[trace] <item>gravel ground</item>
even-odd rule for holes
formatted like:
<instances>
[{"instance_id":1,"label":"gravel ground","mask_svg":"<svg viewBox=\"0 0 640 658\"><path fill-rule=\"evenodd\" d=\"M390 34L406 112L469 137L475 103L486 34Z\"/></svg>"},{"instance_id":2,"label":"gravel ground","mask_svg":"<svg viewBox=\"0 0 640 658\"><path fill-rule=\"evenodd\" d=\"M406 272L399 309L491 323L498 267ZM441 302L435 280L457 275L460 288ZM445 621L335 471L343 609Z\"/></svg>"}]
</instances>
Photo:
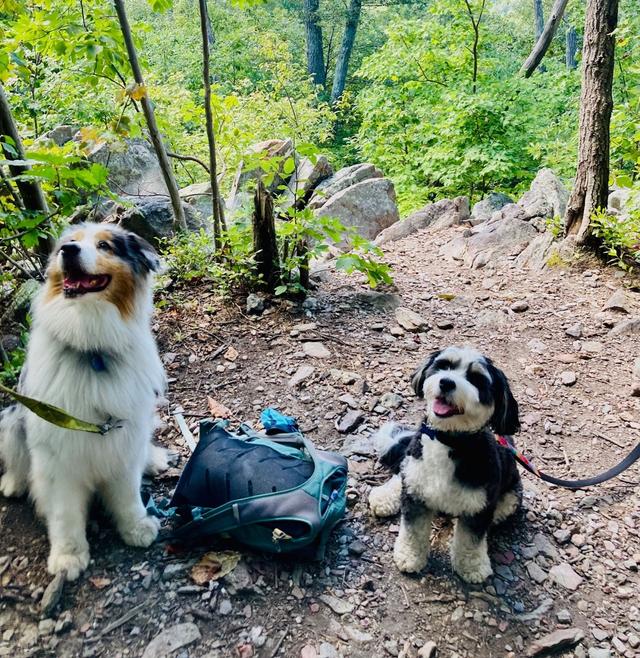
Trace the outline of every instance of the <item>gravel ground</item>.
<instances>
[{"instance_id":1,"label":"gravel ground","mask_svg":"<svg viewBox=\"0 0 640 658\"><path fill-rule=\"evenodd\" d=\"M54 593L44 567L47 547L43 529L26 501L0 501L0 656L272 657L313 658L401 656L405 658L531 656L568 643L564 656L640 656L638 467L633 467L620 478L590 490L574 492L551 487L525 474L525 502L518 518L492 535L491 550L495 573L483 586L467 586L452 573L446 548L451 529L448 519L438 520L430 562L419 578L399 575L390 557L398 520L377 521L367 512L367 491L387 476L376 466L368 435L387 419L418 420L421 409L408 384L412 370L432 349L450 344L470 344L489 354L510 377L524 423L517 442L540 469L562 477L586 477L613 465L640 440L640 398L632 396L633 361L640 353L640 296L629 279L593 260L536 274L492 265L474 271L437 257L439 245L453 233L442 234L419 233L385 248L397 281L394 290L371 292L351 277L329 271L303 308L281 303L256 318L233 304L223 305L204 283L164 293L157 319L158 339L170 379L170 403L158 441L178 453L177 465L147 486L155 497L170 493L189 452L171 414L180 407L193 430L208 413L207 396L228 407L234 419L256 421L261 409L270 405L298 418L302 427L318 445L342 451L350 457L349 509L322 563L297 562L244 551L237 567L225 578L198 586L189 572L206 551L227 548L219 542L184 549L158 544L148 551L124 547L98 508L93 512L89 532L93 560L81 579ZM406 332L395 322L398 306L418 313L427 328ZM613 294L625 293L604 311Z\"/></svg>"}]
</instances>

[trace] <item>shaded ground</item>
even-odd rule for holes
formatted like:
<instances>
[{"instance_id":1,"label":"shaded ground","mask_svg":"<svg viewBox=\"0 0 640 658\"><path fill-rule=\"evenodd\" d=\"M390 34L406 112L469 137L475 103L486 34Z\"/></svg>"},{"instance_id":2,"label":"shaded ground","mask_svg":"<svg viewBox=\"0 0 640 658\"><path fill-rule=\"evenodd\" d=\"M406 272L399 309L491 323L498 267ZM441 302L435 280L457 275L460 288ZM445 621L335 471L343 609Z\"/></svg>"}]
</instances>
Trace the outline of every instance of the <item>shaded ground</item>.
<instances>
[{"instance_id":1,"label":"shaded ground","mask_svg":"<svg viewBox=\"0 0 640 658\"><path fill-rule=\"evenodd\" d=\"M424 643L434 641L441 657L523 656L535 639L558 628L579 627L586 639L564 656L640 656L638 467L634 467L619 479L583 493L552 488L525 475L525 505L517 520L494 535L491 547L496 575L482 587L468 587L452 574L446 549L450 525L439 520L430 565L419 579L399 575L391 560L396 521L380 522L369 517L365 501L370 486L385 479L369 456L352 455L348 518L336 531L327 557L322 564L299 563L248 553L229 578L201 589L192 583L188 569L207 549L175 554L158 545L147 551L124 548L99 512L91 523L92 564L78 583L67 585L52 622L40 620L38 600L49 580L45 572L46 540L27 502L0 501L0 656L142 656L149 642L165 628L195 622L201 637L171 654L183 658L209 656L364 657L415 656ZM420 408L408 385L416 363L436 347L465 342L487 352L510 377L525 423L518 442L542 470L568 477L588 476L614 464L640 440L639 398L630 397L632 359L640 353L638 335L609 336L609 327L626 318L621 312L600 313L609 296L623 284L617 272L593 264L552 270L540 275L504 268L473 271L437 258L439 236L421 233L387 247L388 257L395 269L397 292L373 293L341 274L329 273L305 311L278 308L256 320L233 307L223 307L201 286L171 294L157 316L159 341L170 378L170 410L181 406L194 428L207 413L207 395L228 406L238 419L256 421L261 408L272 405L298 418L307 434L320 446L340 449L353 438L338 433L334 425L352 405L365 415L357 436L364 437L388 418L418 419ZM399 303L421 314L432 328L421 334L399 332L392 309ZM188 452L171 416L159 440L184 456ZM151 485L154 496L170 492L180 470L173 469ZM313 359L304 354L303 343L319 339L330 352L329 358ZM315 370L297 389L288 387L289 379L303 363ZM320 598L324 594L337 598L347 612L336 612ZM563 385L561 373L569 371L577 377L574 386ZM219 347L231 345L239 355L231 362ZM174 640L192 626L171 630ZM639 296L630 292L631 312ZM367 453L365 440L358 450Z\"/></svg>"}]
</instances>

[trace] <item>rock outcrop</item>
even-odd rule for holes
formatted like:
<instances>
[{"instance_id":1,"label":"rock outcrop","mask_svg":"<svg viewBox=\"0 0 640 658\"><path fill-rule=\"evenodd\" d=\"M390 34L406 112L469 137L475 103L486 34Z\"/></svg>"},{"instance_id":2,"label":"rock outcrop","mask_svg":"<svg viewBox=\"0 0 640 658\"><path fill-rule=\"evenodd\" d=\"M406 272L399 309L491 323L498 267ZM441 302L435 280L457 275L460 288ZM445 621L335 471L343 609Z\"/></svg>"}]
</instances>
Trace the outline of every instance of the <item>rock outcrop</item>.
<instances>
[{"instance_id":1,"label":"rock outcrop","mask_svg":"<svg viewBox=\"0 0 640 658\"><path fill-rule=\"evenodd\" d=\"M506 205L514 203L513 199L505 194L493 192L480 201L474 204L469 220L469 224L476 225L488 220L493 214L501 209Z\"/></svg>"},{"instance_id":2,"label":"rock outcrop","mask_svg":"<svg viewBox=\"0 0 640 658\"><path fill-rule=\"evenodd\" d=\"M564 216L568 197L568 193L557 176L550 169L543 169L537 175L530 188L517 203L510 203L493 213L488 220L464 231L442 246L440 253L444 257L462 261L473 268L480 268L490 262L507 261L513 262L520 267L543 268L546 264L550 251L554 248L553 237L546 229L546 221L556 216Z\"/></svg>"},{"instance_id":3,"label":"rock outcrop","mask_svg":"<svg viewBox=\"0 0 640 658\"><path fill-rule=\"evenodd\" d=\"M144 197L135 199L133 207L119 208L115 215L111 216L107 221L115 221L125 228L139 235L151 243L156 245L160 240L174 235L174 216L172 207L168 197ZM188 229L195 231L208 226L202 215L190 205L183 203Z\"/></svg>"},{"instance_id":4,"label":"rock outcrop","mask_svg":"<svg viewBox=\"0 0 640 658\"><path fill-rule=\"evenodd\" d=\"M381 232L375 239L375 243L379 246L392 241L398 240L427 227L438 229L460 224L469 218L469 203L467 197L461 196L452 200L446 199L427 205L423 208L413 213L403 220L393 224Z\"/></svg>"},{"instance_id":5,"label":"rock outcrop","mask_svg":"<svg viewBox=\"0 0 640 658\"><path fill-rule=\"evenodd\" d=\"M156 154L152 147L146 140L138 138L124 140L120 142L99 142L88 152L88 161L102 164L109 170L108 185L112 192L124 196L139 197L168 194Z\"/></svg>"},{"instance_id":6,"label":"rock outcrop","mask_svg":"<svg viewBox=\"0 0 640 658\"><path fill-rule=\"evenodd\" d=\"M394 187L390 179L382 178L371 178L357 183L346 188L331 196L320 208L315 211L316 216L336 217L347 227L355 228L360 236L373 240L379 233L399 220L399 216Z\"/></svg>"}]
</instances>

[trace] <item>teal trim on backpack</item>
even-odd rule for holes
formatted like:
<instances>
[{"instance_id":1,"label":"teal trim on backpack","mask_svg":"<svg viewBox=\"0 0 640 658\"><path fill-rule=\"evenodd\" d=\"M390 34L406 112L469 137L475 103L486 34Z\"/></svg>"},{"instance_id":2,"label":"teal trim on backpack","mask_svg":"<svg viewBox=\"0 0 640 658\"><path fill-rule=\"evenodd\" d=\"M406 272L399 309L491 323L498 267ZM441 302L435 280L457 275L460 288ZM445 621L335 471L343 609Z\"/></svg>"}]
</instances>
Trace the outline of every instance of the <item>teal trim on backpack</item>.
<instances>
[{"instance_id":1,"label":"teal trim on backpack","mask_svg":"<svg viewBox=\"0 0 640 658\"><path fill-rule=\"evenodd\" d=\"M202 421L200 429L200 442L205 437L206 446L200 452L197 447L183 473L171 503L175 509L175 518L187 518L186 522L173 529L171 537L183 541L224 533L241 543L257 550L275 553L303 552L318 559L323 558L331 530L344 517L346 509L347 461L343 456L333 452L319 450L300 432L277 433L269 436L256 432L246 425L240 427L239 433L230 432L226 422ZM271 492L230 500L216 507L211 507L179 504L189 495L195 469L203 467L198 461L201 452L215 448L217 440L221 446L230 443L236 452L244 447L238 441L245 442L249 460L253 447L258 446L274 452L273 459L277 460L279 455L290 464L300 459L300 465L312 466L311 474L300 484L281 491ZM214 480L211 486L216 487L221 477L215 467L226 468L227 464L215 461L212 468ZM255 465L256 470L263 469L259 476L269 478L269 467L261 462ZM205 480L209 483L210 472L207 471ZM206 456L211 461L212 455L210 451Z\"/></svg>"}]
</instances>

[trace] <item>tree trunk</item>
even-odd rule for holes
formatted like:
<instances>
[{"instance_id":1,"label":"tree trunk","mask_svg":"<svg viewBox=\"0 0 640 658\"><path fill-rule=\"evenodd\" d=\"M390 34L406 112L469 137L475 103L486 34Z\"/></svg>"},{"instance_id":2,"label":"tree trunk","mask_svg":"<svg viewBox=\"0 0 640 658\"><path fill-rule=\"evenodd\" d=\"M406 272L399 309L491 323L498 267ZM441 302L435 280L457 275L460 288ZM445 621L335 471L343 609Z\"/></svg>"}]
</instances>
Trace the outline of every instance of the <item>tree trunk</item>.
<instances>
[{"instance_id":1,"label":"tree trunk","mask_svg":"<svg viewBox=\"0 0 640 658\"><path fill-rule=\"evenodd\" d=\"M472 90L474 95L477 90L478 69L479 61L479 38L480 36L479 29L486 3L486 0L482 0L481 6L477 18L474 14L469 0L465 0L465 4L470 18L474 34L474 38L472 48L473 63L472 84Z\"/></svg>"},{"instance_id":2,"label":"tree trunk","mask_svg":"<svg viewBox=\"0 0 640 658\"><path fill-rule=\"evenodd\" d=\"M577 48L577 34L574 26L568 25L566 32L566 42L565 61L567 69L574 70L577 66L576 56Z\"/></svg>"},{"instance_id":3,"label":"tree trunk","mask_svg":"<svg viewBox=\"0 0 640 658\"><path fill-rule=\"evenodd\" d=\"M520 73L526 78L530 77L539 65L550 46L562 16L568 3L568 0L556 0L553 7L549 18L531 53L521 68Z\"/></svg>"},{"instance_id":4,"label":"tree trunk","mask_svg":"<svg viewBox=\"0 0 640 658\"><path fill-rule=\"evenodd\" d=\"M273 199L259 179L254 197L253 232L256 269L257 274L261 277L266 288L272 293L281 282L280 267L277 244L273 204Z\"/></svg>"},{"instance_id":5,"label":"tree trunk","mask_svg":"<svg viewBox=\"0 0 640 658\"><path fill-rule=\"evenodd\" d=\"M534 11L535 31L535 35L536 41L539 39L543 32L544 26L544 20L543 5L542 0L534 0Z\"/></svg>"},{"instance_id":6,"label":"tree trunk","mask_svg":"<svg viewBox=\"0 0 640 658\"><path fill-rule=\"evenodd\" d=\"M144 94L140 100L151 140L159 162L165 184L169 194L174 214L174 225L176 230L186 230L187 226L184 210L173 171L164 146L156 121L152 105L145 89ZM144 90L144 81L133 40L124 5L124 0L113 0L122 32L135 82L140 88Z\"/></svg>"},{"instance_id":7,"label":"tree trunk","mask_svg":"<svg viewBox=\"0 0 640 658\"><path fill-rule=\"evenodd\" d=\"M9 165L10 174L17 179L16 183L21 199L21 203L24 210L40 213L46 217L50 214L45 196L37 180L22 180L18 177L28 173L30 165ZM25 160L25 152L3 87L0 83L0 135L7 137L13 142L14 153L5 146L3 150L4 155L7 160ZM52 241L48 238L40 238L36 250L39 257L46 259L52 246Z\"/></svg>"},{"instance_id":8,"label":"tree trunk","mask_svg":"<svg viewBox=\"0 0 640 658\"><path fill-rule=\"evenodd\" d=\"M212 213L214 221L214 237L216 250L220 250L222 233L226 228L217 177L216 149L213 116L211 105L210 47L214 42L208 17L207 0L199 0L199 5L201 25L203 60L203 81L205 93L204 97L206 121L206 126L209 154L209 172L212 195Z\"/></svg>"},{"instance_id":9,"label":"tree trunk","mask_svg":"<svg viewBox=\"0 0 640 658\"><path fill-rule=\"evenodd\" d=\"M362 6L362 0L350 0L341 46L336 63L333 83L331 95L331 103L337 102L341 97L344 92L349 63L355 39Z\"/></svg>"},{"instance_id":10,"label":"tree trunk","mask_svg":"<svg viewBox=\"0 0 640 658\"><path fill-rule=\"evenodd\" d=\"M613 106L612 91L615 56L615 31L617 26L618 0L588 0L586 10L582 64L582 80L578 164L575 182L568 204L565 221L565 232L567 236L574 236L577 244L583 244L589 236L590 219L594 211L607 207L610 147L610 120Z\"/></svg>"},{"instance_id":11,"label":"tree trunk","mask_svg":"<svg viewBox=\"0 0 640 658\"><path fill-rule=\"evenodd\" d=\"M319 21L319 0L303 0L304 12L304 22L306 34L306 45L307 67L308 73L312 76L314 84L324 87L326 83L326 76L324 64L324 59L322 39L322 30Z\"/></svg>"}]
</instances>

